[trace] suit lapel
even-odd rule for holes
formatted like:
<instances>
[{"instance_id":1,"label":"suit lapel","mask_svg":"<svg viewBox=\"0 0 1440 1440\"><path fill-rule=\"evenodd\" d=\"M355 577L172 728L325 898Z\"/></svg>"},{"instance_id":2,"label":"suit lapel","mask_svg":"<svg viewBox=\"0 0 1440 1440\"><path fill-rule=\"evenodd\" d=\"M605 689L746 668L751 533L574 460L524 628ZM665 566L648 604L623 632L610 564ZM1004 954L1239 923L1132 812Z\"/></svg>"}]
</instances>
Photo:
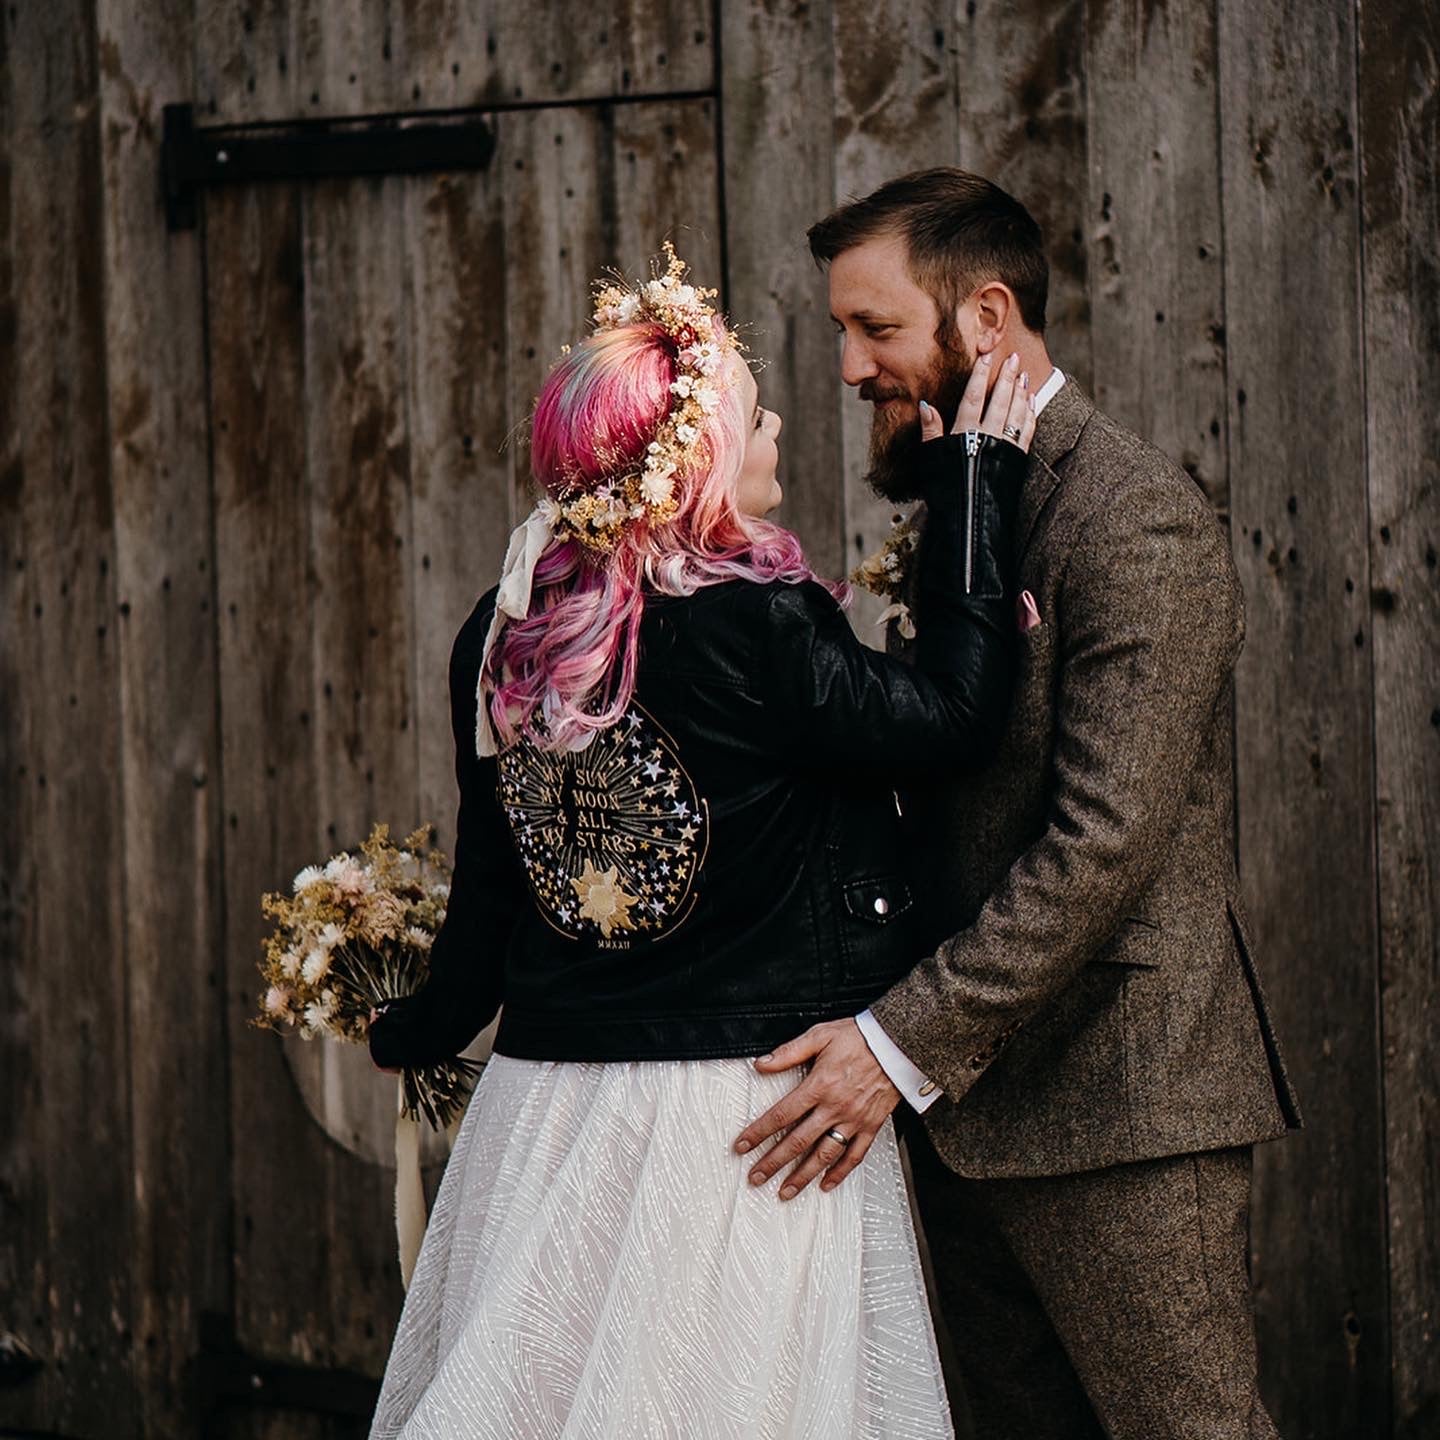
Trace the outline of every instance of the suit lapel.
<instances>
[{"instance_id":1,"label":"suit lapel","mask_svg":"<svg viewBox=\"0 0 1440 1440\"><path fill-rule=\"evenodd\" d=\"M1082 430L1094 411L1094 405L1075 380L1067 374L1065 383L1048 403L1037 420L1030 461L1023 485L1017 521L1018 554L1023 557L1041 512L1061 478L1057 468L1074 447Z\"/></svg>"}]
</instances>

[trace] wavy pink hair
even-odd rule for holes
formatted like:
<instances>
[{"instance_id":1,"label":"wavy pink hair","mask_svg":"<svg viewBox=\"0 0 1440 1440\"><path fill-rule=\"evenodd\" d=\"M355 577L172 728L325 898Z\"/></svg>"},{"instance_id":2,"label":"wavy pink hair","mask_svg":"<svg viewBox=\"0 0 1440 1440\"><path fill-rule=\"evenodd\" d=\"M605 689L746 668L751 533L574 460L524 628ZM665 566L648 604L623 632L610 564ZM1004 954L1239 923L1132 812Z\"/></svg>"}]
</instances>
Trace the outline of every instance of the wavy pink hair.
<instances>
[{"instance_id":1,"label":"wavy pink hair","mask_svg":"<svg viewBox=\"0 0 1440 1440\"><path fill-rule=\"evenodd\" d=\"M721 403L705 427L700 465L675 479L679 513L665 524L633 523L610 553L596 555L574 539L551 541L537 563L528 618L507 623L487 662L484 679L493 726L502 747L524 738L545 749L576 749L624 715L635 689L640 630L647 590L679 596L731 579L796 583L815 578L793 532L740 512L735 491L751 427L738 377L744 360L732 352L720 377ZM587 489L634 470L668 411L676 368L674 343L658 325L638 324L596 333L564 355L549 373L537 402L531 436L532 476L553 499ZM848 599L848 587L832 586L832 594Z\"/></svg>"}]
</instances>

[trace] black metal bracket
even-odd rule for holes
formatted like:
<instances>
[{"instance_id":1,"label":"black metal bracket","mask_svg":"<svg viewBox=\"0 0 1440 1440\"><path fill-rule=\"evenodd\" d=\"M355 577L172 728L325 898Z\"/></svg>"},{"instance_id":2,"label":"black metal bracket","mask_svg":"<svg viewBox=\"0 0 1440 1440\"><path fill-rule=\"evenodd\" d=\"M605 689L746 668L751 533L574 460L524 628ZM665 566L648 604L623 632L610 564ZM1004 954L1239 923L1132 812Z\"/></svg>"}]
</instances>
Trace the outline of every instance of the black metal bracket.
<instances>
[{"instance_id":1,"label":"black metal bracket","mask_svg":"<svg viewBox=\"0 0 1440 1440\"><path fill-rule=\"evenodd\" d=\"M18 1386L32 1379L43 1368L44 1363L34 1351L19 1335L6 1331L0 1334L0 1388Z\"/></svg>"},{"instance_id":2,"label":"black metal bracket","mask_svg":"<svg viewBox=\"0 0 1440 1440\"><path fill-rule=\"evenodd\" d=\"M206 1421L229 1407L288 1409L362 1421L371 1419L380 1394L380 1381L347 1370L318 1368L258 1358L244 1351L238 1344L230 1317L205 1312L200 1318L200 1354L191 1358L187 1368L191 1393Z\"/></svg>"},{"instance_id":3,"label":"black metal bracket","mask_svg":"<svg viewBox=\"0 0 1440 1440\"><path fill-rule=\"evenodd\" d=\"M440 119L396 116L308 121L279 125L197 127L192 103L164 106L161 163L168 226L171 231L196 227L198 193L209 185L277 180L486 169L494 153L496 140L493 128L477 114L463 114Z\"/></svg>"}]
</instances>

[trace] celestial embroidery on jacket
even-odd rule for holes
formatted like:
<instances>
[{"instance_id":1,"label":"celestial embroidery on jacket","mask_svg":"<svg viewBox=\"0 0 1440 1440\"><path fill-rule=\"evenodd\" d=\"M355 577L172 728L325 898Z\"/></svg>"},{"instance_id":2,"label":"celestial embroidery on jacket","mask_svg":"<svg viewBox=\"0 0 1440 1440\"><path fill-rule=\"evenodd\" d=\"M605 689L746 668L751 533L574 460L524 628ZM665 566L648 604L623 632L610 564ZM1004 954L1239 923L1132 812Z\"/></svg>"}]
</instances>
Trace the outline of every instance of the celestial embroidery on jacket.
<instances>
[{"instance_id":1,"label":"celestial embroidery on jacket","mask_svg":"<svg viewBox=\"0 0 1440 1440\"><path fill-rule=\"evenodd\" d=\"M499 755L499 795L535 899L546 921L570 939L591 939L604 948L628 948L637 939L657 939L679 927L694 904L696 882L709 840L709 811L679 759L672 741L640 706L633 704L619 723L597 734L582 752L550 753L523 741Z\"/></svg>"}]
</instances>

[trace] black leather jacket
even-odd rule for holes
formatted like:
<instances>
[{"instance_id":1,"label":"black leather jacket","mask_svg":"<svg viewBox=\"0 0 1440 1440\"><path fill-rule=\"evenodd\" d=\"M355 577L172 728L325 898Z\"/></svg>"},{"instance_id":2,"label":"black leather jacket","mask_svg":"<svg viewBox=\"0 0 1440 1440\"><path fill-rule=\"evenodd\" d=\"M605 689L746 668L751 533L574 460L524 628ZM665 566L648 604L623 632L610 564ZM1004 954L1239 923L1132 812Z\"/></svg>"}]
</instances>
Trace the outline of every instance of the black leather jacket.
<instances>
[{"instance_id":1,"label":"black leather jacket","mask_svg":"<svg viewBox=\"0 0 1440 1440\"><path fill-rule=\"evenodd\" d=\"M953 436L925 445L928 514L916 562L917 655L914 669L857 642L841 609L821 586L728 581L686 597L647 597L635 700L625 719L576 755L554 756L523 743L485 761L475 755L476 682L495 592L482 599L457 636L449 669L460 798L455 872L446 920L432 952L431 977L417 997L391 1005L371 1030L371 1053L379 1065L421 1065L457 1054L504 1004L495 1050L515 1057L566 1060L695 1058L760 1054L817 1021L857 1014L921 957L924 942L892 785L930 773L980 767L993 752L1008 711L1016 641L1011 539L1025 458L1017 448L989 437Z\"/></svg>"}]
</instances>

